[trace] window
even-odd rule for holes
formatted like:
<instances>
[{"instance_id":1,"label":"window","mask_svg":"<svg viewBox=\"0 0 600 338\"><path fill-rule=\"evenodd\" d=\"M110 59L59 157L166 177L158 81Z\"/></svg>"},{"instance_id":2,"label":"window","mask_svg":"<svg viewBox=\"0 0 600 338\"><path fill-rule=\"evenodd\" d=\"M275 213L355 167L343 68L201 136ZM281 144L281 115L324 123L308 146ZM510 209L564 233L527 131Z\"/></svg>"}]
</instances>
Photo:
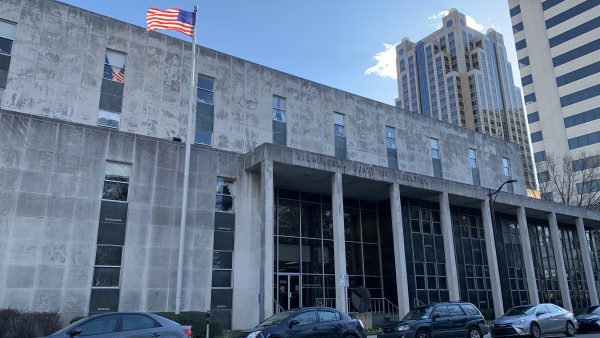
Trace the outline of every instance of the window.
<instances>
[{"instance_id":1,"label":"window","mask_svg":"<svg viewBox=\"0 0 600 338\"><path fill-rule=\"evenodd\" d=\"M82 331L78 336L88 336L93 335L106 334L116 332L117 327L118 315L111 315L107 316L104 316L90 320L77 327Z\"/></svg>"},{"instance_id":2,"label":"window","mask_svg":"<svg viewBox=\"0 0 600 338\"><path fill-rule=\"evenodd\" d=\"M593 8L599 5L599 3L595 1L583 1L583 2L560 13L546 20L546 28L549 29L566 21Z\"/></svg>"},{"instance_id":3,"label":"window","mask_svg":"<svg viewBox=\"0 0 600 338\"><path fill-rule=\"evenodd\" d=\"M590 193L600 191L600 179L595 179L597 180L593 180L580 183L577 183L577 189L579 194Z\"/></svg>"},{"instance_id":4,"label":"window","mask_svg":"<svg viewBox=\"0 0 600 338\"><path fill-rule=\"evenodd\" d=\"M524 58L518 60L519 66L521 68L525 67L530 65L530 61L528 56Z\"/></svg>"},{"instance_id":5,"label":"window","mask_svg":"<svg viewBox=\"0 0 600 338\"><path fill-rule=\"evenodd\" d=\"M576 48L570 50L560 55L553 57L552 62L553 60L553 66L557 67L561 65L598 50L600 50L600 38L590 42L586 44Z\"/></svg>"},{"instance_id":6,"label":"window","mask_svg":"<svg viewBox=\"0 0 600 338\"><path fill-rule=\"evenodd\" d=\"M580 171L595 168L600 167L600 155L595 155L597 156L593 156L585 158L572 161L573 170L578 171Z\"/></svg>"},{"instance_id":7,"label":"window","mask_svg":"<svg viewBox=\"0 0 600 338\"><path fill-rule=\"evenodd\" d=\"M346 159L346 148L345 127L345 117L342 113L334 112L334 135L335 157L342 159Z\"/></svg>"},{"instance_id":8,"label":"window","mask_svg":"<svg viewBox=\"0 0 600 338\"><path fill-rule=\"evenodd\" d=\"M440 306L436 308L434 313L434 317L449 317L448 306Z\"/></svg>"},{"instance_id":9,"label":"window","mask_svg":"<svg viewBox=\"0 0 600 338\"><path fill-rule=\"evenodd\" d=\"M530 134L531 138L531 142L534 143L538 142L543 140L543 135L542 131L538 131Z\"/></svg>"},{"instance_id":10,"label":"window","mask_svg":"<svg viewBox=\"0 0 600 338\"><path fill-rule=\"evenodd\" d=\"M299 324L297 325L300 325L316 323L317 320L316 315L316 311L312 310L300 314L294 317L293 320L298 320Z\"/></svg>"},{"instance_id":11,"label":"window","mask_svg":"<svg viewBox=\"0 0 600 338\"><path fill-rule=\"evenodd\" d=\"M442 178L442 170L440 157L438 145L438 139L432 138L430 140L431 153L434 177L441 178Z\"/></svg>"},{"instance_id":12,"label":"window","mask_svg":"<svg viewBox=\"0 0 600 338\"><path fill-rule=\"evenodd\" d=\"M7 81L8 77L8 72L11 59L12 48L13 42L15 38L16 28L15 24L0 20L0 89L6 88Z\"/></svg>"},{"instance_id":13,"label":"window","mask_svg":"<svg viewBox=\"0 0 600 338\"><path fill-rule=\"evenodd\" d=\"M537 164L537 162L545 161L547 157L546 156L546 152L544 151L534 152L534 160Z\"/></svg>"},{"instance_id":14,"label":"window","mask_svg":"<svg viewBox=\"0 0 600 338\"><path fill-rule=\"evenodd\" d=\"M525 95L524 100L525 100L525 104L528 104L536 102L536 97L535 93L530 93L532 94Z\"/></svg>"},{"instance_id":15,"label":"window","mask_svg":"<svg viewBox=\"0 0 600 338\"><path fill-rule=\"evenodd\" d=\"M282 122L286 122L285 116L286 108L286 98L274 95L273 96L273 120L276 121Z\"/></svg>"},{"instance_id":16,"label":"window","mask_svg":"<svg viewBox=\"0 0 600 338\"><path fill-rule=\"evenodd\" d=\"M470 167L473 168L477 168L477 154L475 149L469 148L469 159Z\"/></svg>"},{"instance_id":17,"label":"window","mask_svg":"<svg viewBox=\"0 0 600 338\"><path fill-rule=\"evenodd\" d=\"M595 18L580 25L553 37L549 39L549 43L551 48L559 45L597 28L600 27L600 17L595 17Z\"/></svg>"},{"instance_id":18,"label":"window","mask_svg":"<svg viewBox=\"0 0 600 338\"><path fill-rule=\"evenodd\" d=\"M100 217L97 235L97 243L89 311L91 313L114 311L118 310L119 291L122 262L122 255L125 233L125 227L127 215L128 188L131 170L131 165L117 162L107 162L105 166L105 173L104 186L100 211Z\"/></svg>"},{"instance_id":19,"label":"window","mask_svg":"<svg viewBox=\"0 0 600 338\"><path fill-rule=\"evenodd\" d=\"M451 305L448 305L448 313L450 317L454 317L463 316L465 315L464 312L459 305L455 304Z\"/></svg>"},{"instance_id":20,"label":"window","mask_svg":"<svg viewBox=\"0 0 600 338\"><path fill-rule=\"evenodd\" d=\"M600 85L595 85L590 87L589 87L573 93L568 95L566 95L560 98L562 108L591 98L596 97L600 95Z\"/></svg>"},{"instance_id":21,"label":"window","mask_svg":"<svg viewBox=\"0 0 600 338\"><path fill-rule=\"evenodd\" d=\"M506 158L502 158L503 170L504 176L509 177L511 177L511 171L510 164L510 160Z\"/></svg>"},{"instance_id":22,"label":"window","mask_svg":"<svg viewBox=\"0 0 600 338\"><path fill-rule=\"evenodd\" d=\"M216 201L215 208L217 211L232 212L234 211L234 180L221 177L217 177L216 196Z\"/></svg>"},{"instance_id":23,"label":"window","mask_svg":"<svg viewBox=\"0 0 600 338\"><path fill-rule=\"evenodd\" d=\"M441 158L439 156L438 142L438 139L432 138L430 139L431 151L431 155L432 159L437 159Z\"/></svg>"},{"instance_id":24,"label":"window","mask_svg":"<svg viewBox=\"0 0 600 338\"><path fill-rule=\"evenodd\" d=\"M480 315L480 313L474 305L470 304L461 304L462 308L464 309L467 314L472 316L475 315Z\"/></svg>"},{"instance_id":25,"label":"window","mask_svg":"<svg viewBox=\"0 0 600 338\"><path fill-rule=\"evenodd\" d=\"M566 128L569 128L578 125L586 123L592 121L600 119L600 108L593 108L593 109L564 118L564 123Z\"/></svg>"},{"instance_id":26,"label":"window","mask_svg":"<svg viewBox=\"0 0 600 338\"><path fill-rule=\"evenodd\" d=\"M525 39L524 39L515 43L515 47L517 51L521 50L527 47L527 43Z\"/></svg>"},{"instance_id":27,"label":"window","mask_svg":"<svg viewBox=\"0 0 600 338\"><path fill-rule=\"evenodd\" d=\"M386 135L386 147L392 149L396 149L395 136L395 128L393 127L387 126L385 127Z\"/></svg>"},{"instance_id":28,"label":"window","mask_svg":"<svg viewBox=\"0 0 600 338\"><path fill-rule=\"evenodd\" d=\"M122 320L122 326L121 331L125 331L147 329L161 326L153 319L148 316L139 314L124 314Z\"/></svg>"},{"instance_id":29,"label":"window","mask_svg":"<svg viewBox=\"0 0 600 338\"><path fill-rule=\"evenodd\" d=\"M596 132L568 139L569 150L570 149L574 149L586 146L593 144L600 143L600 131Z\"/></svg>"},{"instance_id":30,"label":"window","mask_svg":"<svg viewBox=\"0 0 600 338\"><path fill-rule=\"evenodd\" d=\"M523 22L520 22L514 25L513 26L513 34L515 34L523 30L524 29Z\"/></svg>"},{"instance_id":31,"label":"window","mask_svg":"<svg viewBox=\"0 0 600 338\"><path fill-rule=\"evenodd\" d=\"M273 94L272 107L272 113L273 141L274 144L286 145L287 141L286 114L286 98L274 95Z\"/></svg>"},{"instance_id":32,"label":"window","mask_svg":"<svg viewBox=\"0 0 600 338\"><path fill-rule=\"evenodd\" d=\"M322 310L318 310L318 314L319 316L320 322L334 321L338 321L341 318L339 313L335 311Z\"/></svg>"},{"instance_id":33,"label":"window","mask_svg":"<svg viewBox=\"0 0 600 338\"><path fill-rule=\"evenodd\" d=\"M214 78L206 76L198 73L197 86L196 124L195 137L195 142L204 145L212 145L212 139L214 120Z\"/></svg>"},{"instance_id":34,"label":"window","mask_svg":"<svg viewBox=\"0 0 600 338\"><path fill-rule=\"evenodd\" d=\"M527 115L528 123L530 124L536 122L540 120L538 111L531 113Z\"/></svg>"},{"instance_id":35,"label":"window","mask_svg":"<svg viewBox=\"0 0 600 338\"><path fill-rule=\"evenodd\" d=\"M103 193L103 200L123 201L127 201L128 195L128 188L130 171L131 167L129 165L113 162L107 162L105 169L105 177Z\"/></svg>"},{"instance_id":36,"label":"window","mask_svg":"<svg viewBox=\"0 0 600 338\"><path fill-rule=\"evenodd\" d=\"M123 93L125 77L125 72L126 54L111 50L106 50L102 81L98 115L98 125L114 128L118 128L120 124L120 114L122 109Z\"/></svg>"},{"instance_id":37,"label":"window","mask_svg":"<svg viewBox=\"0 0 600 338\"><path fill-rule=\"evenodd\" d=\"M528 75L521 78L522 87L530 84L533 83L533 79L532 75Z\"/></svg>"},{"instance_id":38,"label":"window","mask_svg":"<svg viewBox=\"0 0 600 338\"><path fill-rule=\"evenodd\" d=\"M521 9L519 5L516 6L510 9L510 16L513 17L521 13Z\"/></svg>"},{"instance_id":39,"label":"window","mask_svg":"<svg viewBox=\"0 0 600 338\"><path fill-rule=\"evenodd\" d=\"M336 136L345 137L345 133L344 128L345 128L344 119L344 115L340 113L334 112L334 135Z\"/></svg>"}]
</instances>

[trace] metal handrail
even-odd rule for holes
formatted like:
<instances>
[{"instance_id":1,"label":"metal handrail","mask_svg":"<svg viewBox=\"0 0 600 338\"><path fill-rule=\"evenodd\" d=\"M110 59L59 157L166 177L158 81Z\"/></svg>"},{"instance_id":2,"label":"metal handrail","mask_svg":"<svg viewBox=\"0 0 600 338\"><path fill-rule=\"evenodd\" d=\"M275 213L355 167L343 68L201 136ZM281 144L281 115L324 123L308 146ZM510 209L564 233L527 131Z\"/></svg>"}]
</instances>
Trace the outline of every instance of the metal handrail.
<instances>
[{"instance_id":1,"label":"metal handrail","mask_svg":"<svg viewBox=\"0 0 600 338\"><path fill-rule=\"evenodd\" d=\"M372 300L370 312L374 314L381 314L389 316L391 320L399 320L400 314L399 307L392 302L386 298L372 298Z\"/></svg>"},{"instance_id":2,"label":"metal handrail","mask_svg":"<svg viewBox=\"0 0 600 338\"><path fill-rule=\"evenodd\" d=\"M336 299L334 298L316 298L316 306L324 307L328 307L335 308L336 303Z\"/></svg>"},{"instance_id":3,"label":"metal handrail","mask_svg":"<svg viewBox=\"0 0 600 338\"><path fill-rule=\"evenodd\" d=\"M278 302L275 298L273 301L274 301L274 305L276 310L276 313L284 312L285 310Z\"/></svg>"}]
</instances>

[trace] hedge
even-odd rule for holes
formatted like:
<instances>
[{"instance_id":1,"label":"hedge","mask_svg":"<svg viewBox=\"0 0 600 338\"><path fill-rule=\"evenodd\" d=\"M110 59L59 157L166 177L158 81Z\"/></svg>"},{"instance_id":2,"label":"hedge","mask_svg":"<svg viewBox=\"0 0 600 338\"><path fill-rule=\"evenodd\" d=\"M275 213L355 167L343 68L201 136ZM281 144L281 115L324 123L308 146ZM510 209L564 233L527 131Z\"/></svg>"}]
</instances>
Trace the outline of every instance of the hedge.
<instances>
[{"instance_id":1,"label":"hedge","mask_svg":"<svg viewBox=\"0 0 600 338\"><path fill-rule=\"evenodd\" d=\"M53 312L21 312L20 310L10 309L0 309L0 337L5 338L33 338L48 335L54 333L62 328L60 314Z\"/></svg>"}]
</instances>

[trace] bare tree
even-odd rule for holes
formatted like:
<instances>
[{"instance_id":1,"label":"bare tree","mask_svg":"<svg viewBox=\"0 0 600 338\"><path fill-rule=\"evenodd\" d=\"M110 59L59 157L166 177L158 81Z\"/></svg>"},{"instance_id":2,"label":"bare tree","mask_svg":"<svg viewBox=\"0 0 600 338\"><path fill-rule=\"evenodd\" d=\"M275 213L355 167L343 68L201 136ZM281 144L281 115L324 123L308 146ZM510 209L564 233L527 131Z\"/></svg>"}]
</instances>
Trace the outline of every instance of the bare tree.
<instances>
[{"instance_id":1,"label":"bare tree","mask_svg":"<svg viewBox=\"0 0 600 338\"><path fill-rule=\"evenodd\" d=\"M543 197L548 196L551 192L555 201L564 204L587 208L595 210L600 210L600 155L587 157L584 152L579 155L574 157L569 154L559 157L549 154L544 161L537 163L537 168L540 191Z\"/></svg>"}]
</instances>

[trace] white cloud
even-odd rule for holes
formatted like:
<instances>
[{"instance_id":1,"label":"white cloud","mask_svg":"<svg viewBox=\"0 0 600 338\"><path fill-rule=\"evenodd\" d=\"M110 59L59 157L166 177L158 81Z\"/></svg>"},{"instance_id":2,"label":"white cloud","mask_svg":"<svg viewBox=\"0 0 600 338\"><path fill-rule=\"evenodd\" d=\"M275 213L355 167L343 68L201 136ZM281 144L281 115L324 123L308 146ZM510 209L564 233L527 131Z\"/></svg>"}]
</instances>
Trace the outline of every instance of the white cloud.
<instances>
[{"instance_id":1,"label":"white cloud","mask_svg":"<svg viewBox=\"0 0 600 338\"><path fill-rule=\"evenodd\" d=\"M467 26L476 30L480 32L485 33L486 29L484 25L479 23L475 21L475 19L470 16L466 15L466 22Z\"/></svg>"},{"instance_id":2,"label":"white cloud","mask_svg":"<svg viewBox=\"0 0 600 338\"><path fill-rule=\"evenodd\" d=\"M365 70L365 75L369 75L373 74L381 77L395 79L397 78L396 65L396 53L395 44L390 44L384 43L384 50L376 54L374 58L377 62L375 65Z\"/></svg>"}]
</instances>

